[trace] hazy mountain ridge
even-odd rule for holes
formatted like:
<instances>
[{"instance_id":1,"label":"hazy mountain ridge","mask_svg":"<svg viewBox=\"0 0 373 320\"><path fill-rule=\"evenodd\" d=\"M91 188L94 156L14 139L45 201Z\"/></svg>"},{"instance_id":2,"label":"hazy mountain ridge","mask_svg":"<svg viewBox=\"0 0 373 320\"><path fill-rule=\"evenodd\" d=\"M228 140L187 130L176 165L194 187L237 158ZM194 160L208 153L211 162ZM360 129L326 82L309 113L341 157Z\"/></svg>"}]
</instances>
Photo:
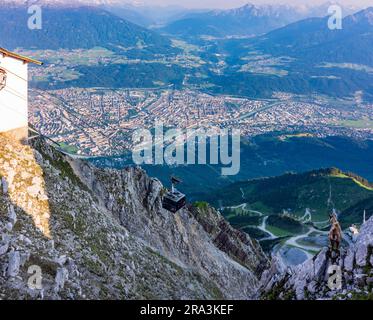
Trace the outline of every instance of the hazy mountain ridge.
<instances>
[{"instance_id":1,"label":"hazy mountain ridge","mask_svg":"<svg viewBox=\"0 0 373 320\"><path fill-rule=\"evenodd\" d=\"M249 36L263 34L299 20L311 17L323 17L328 15L328 9L331 3L326 3L322 5L312 7L308 6L286 5L281 4L265 5L256 5L249 3L241 7L223 10L214 10L206 12L192 14L187 14L180 19L171 23L161 30L172 35L187 37L196 37L204 35L217 37L234 36ZM353 13L358 10L342 6L345 15Z\"/></svg>"},{"instance_id":2,"label":"hazy mountain ridge","mask_svg":"<svg viewBox=\"0 0 373 320\"><path fill-rule=\"evenodd\" d=\"M188 85L217 94L241 95L251 97L270 98L275 91L288 92L299 94L321 94L335 96L352 97L358 91L363 91L363 98L370 102L373 98L373 73L369 71L373 62L371 52L373 45L371 17L371 8L345 18L343 30L328 30L326 18L313 18L294 23L260 37L249 39L229 39L206 41L210 44L191 51L185 50L185 44L176 44L168 38L124 20L100 7L45 7L44 12L44 24L42 30L28 30L27 25L27 8L0 6L0 22L9 27L0 29L1 46L12 49L21 47L35 49L84 49L96 47L105 47L118 56L109 58L107 62L94 65L75 65L66 72L67 80L53 79L40 80L39 87L51 89L55 88L101 86L106 87L154 87L160 84L174 85L178 88L185 88L184 74L188 80ZM235 9L227 10L229 17L241 16L244 22L251 22L244 15L253 11L258 16L257 10L248 5L241 10ZM201 26L210 28L214 33L220 31L213 25L201 20ZM223 30L229 30L225 26L224 17L217 19L210 11L211 16L222 24ZM271 14L278 14L275 9L270 9ZM241 28L235 21L231 26ZM202 15L207 13L191 14L191 16ZM359 46L359 51L350 49ZM73 68L74 76L68 73ZM214 15L222 15L221 10ZM199 38L193 35L193 41ZM269 17L265 10L264 17ZM79 61L78 54L74 60ZM189 29L182 27L183 32ZM92 78L92 73L98 76Z\"/></svg>"},{"instance_id":3,"label":"hazy mountain ridge","mask_svg":"<svg viewBox=\"0 0 373 320\"><path fill-rule=\"evenodd\" d=\"M256 45L266 51L275 54L286 54L304 60L311 62L339 62L365 64L371 66L373 65L373 60L372 55L368 54L373 47L373 7L370 7L355 14L345 17L342 22L342 29L330 30L328 26L329 17L321 18L312 18L293 23L277 30L272 31L260 38ZM354 47L359 48L359 50L350 50Z\"/></svg>"},{"instance_id":4,"label":"hazy mountain ridge","mask_svg":"<svg viewBox=\"0 0 373 320\"><path fill-rule=\"evenodd\" d=\"M305 19L274 30L264 35L248 39L233 39L215 40L211 53L216 52L226 55L226 61L227 66L219 76L212 75L215 85L213 89L215 94L236 94L243 95L268 97L275 91L290 92L300 94L322 94L340 97L353 96L355 91L363 91L364 99L370 102L373 98L373 74L371 70L373 62L373 57L371 53L373 48L373 27L371 23L371 15L373 8L371 7L346 17L342 22L343 29L332 30L328 28L328 17ZM255 72L256 66L256 61L266 67L272 68L272 72ZM275 63L285 58L289 60L283 63Z\"/></svg>"},{"instance_id":5,"label":"hazy mountain ridge","mask_svg":"<svg viewBox=\"0 0 373 320\"><path fill-rule=\"evenodd\" d=\"M99 46L109 48L115 51L131 48L146 51L165 53L172 50L170 41L156 33L124 20L102 9L93 7L47 7L43 9L42 30L32 30L28 29L27 22L27 7L14 7L0 6L0 23L7 27L0 29L0 38L3 46L9 49L21 48L48 49L73 49L80 48L87 49Z\"/></svg>"},{"instance_id":6,"label":"hazy mountain ridge","mask_svg":"<svg viewBox=\"0 0 373 320\"><path fill-rule=\"evenodd\" d=\"M267 32L296 20L294 9L287 6L257 6L248 4L240 8L225 10L214 10L209 12L190 14L167 25L162 31L170 34L179 36L196 37L206 35L217 37L222 37L230 35L244 36L248 36Z\"/></svg>"}]
</instances>

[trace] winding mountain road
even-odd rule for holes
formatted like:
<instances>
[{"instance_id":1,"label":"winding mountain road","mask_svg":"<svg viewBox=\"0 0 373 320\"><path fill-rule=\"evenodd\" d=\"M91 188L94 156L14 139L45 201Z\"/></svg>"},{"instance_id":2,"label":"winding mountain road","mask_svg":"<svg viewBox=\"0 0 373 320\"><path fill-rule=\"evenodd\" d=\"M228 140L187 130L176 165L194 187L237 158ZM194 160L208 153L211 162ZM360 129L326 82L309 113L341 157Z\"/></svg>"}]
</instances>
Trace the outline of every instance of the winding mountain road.
<instances>
[{"instance_id":1,"label":"winding mountain road","mask_svg":"<svg viewBox=\"0 0 373 320\"><path fill-rule=\"evenodd\" d=\"M259 229L268 234L270 235L259 240L262 240L260 241L267 240L273 240L279 238L271 232L272 231L267 230L267 222L268 216L265 216L262 220L262 221L261 225L257 227Z\"/></svg>"}]
</instances>

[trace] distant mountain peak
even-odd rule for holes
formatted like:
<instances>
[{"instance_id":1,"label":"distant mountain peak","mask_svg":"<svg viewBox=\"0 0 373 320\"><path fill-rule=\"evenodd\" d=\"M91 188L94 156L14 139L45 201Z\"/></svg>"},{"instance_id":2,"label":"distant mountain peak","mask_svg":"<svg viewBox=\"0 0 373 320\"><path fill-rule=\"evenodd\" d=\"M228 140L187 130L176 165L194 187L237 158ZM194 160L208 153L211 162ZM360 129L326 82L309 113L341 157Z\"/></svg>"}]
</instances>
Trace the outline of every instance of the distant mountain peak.
<instances>
[{"instance_id":1,"label":"distant mountain peak","mask_svg":"<svg viewBox=\"0 0 373 320\"><path fill-rule=\"evenodd\" d=\"M303 18L303 14L293 7L284 5L256 5L249 2L242 6L237 8L222 10L214 10L193 14L172 22L163 29L167 33L172 34L189 36L210 35L215 37L234 36L251 36L265 33Z\"/></svg>"},{"instance_id":2,"label":"distant mountain peak","mask_svg":"<svg viewBox=\"0 0 373 320\"><path fill-rule=\"evenodd\" d=\"M371 25L373 25L373 7L368 7L367 9L360 11L354 15L350 16L356 21L360 21L364 20Z\"/></svg>"},{"instance_id":3,"label":"distant mountain peak","mask_svg":"<svg viewBox=\"0 0 373 320\"><path fill-rule=\"evenodd\" d=\"M229 16L241 16L239 17L248 16L264 16L268 14L274 10L271 10L272 6L264 5L258 6L252 3L248 3L240 7L226 10L217 10L215 11L216 15Z\"/></svg>"}]
</instances>

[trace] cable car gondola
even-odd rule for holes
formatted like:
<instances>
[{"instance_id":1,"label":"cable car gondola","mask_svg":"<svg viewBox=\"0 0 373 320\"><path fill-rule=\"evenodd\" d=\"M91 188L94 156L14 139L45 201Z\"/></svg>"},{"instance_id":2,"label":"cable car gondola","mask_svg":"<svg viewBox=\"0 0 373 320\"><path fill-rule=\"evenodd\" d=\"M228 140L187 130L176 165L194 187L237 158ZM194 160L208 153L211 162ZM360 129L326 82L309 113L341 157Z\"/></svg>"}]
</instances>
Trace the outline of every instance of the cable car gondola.
<instances>
[{"instance_id":1,"label":"cable car gondola","mask_svg":"<svg viewBox=\"0 0 373 320\"><path fill-rule=\"evenodd\" d=\"M186 205L186 196L175 188L175 185L181 182L182 181L177 178L173 177L171 177L171 182L172 186L171 191L169 191L164 195L162 203L162 207L167 210L173 213L175 213L181 209Z\"/></svg>"}]
</instances>

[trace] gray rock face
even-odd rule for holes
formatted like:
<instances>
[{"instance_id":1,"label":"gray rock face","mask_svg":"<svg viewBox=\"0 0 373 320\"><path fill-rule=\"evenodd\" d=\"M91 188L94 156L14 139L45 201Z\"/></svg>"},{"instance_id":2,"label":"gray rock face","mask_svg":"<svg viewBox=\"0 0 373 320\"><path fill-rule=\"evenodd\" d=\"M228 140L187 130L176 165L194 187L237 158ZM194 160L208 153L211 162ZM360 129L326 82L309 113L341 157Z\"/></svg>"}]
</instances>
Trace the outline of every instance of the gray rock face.
<instances>
[{"instance_id":1,"label":"gray rock face","mask_svg":"<svg viewBox=\"0 0 373 320\"><path fill-rule=\"evenodd\" d=\"M271 271L264 273L261 282L261 291L263 297L280 298L280 293L286 293L287 298L298 299L321 299L337 297L341 299L347 299L352 298L354 293L367 292L373 288L370 285L370 280L373 275L373 266L372 262L373 250L373 216L362 227L359 234L354 243L347 248L341 249L341 256L333 262L329 251L326 247L317 255L313 258L300 265L285 270L277 265L273 265ZM341 278L341 286L333 286L336 272L327 272L339 267Z\"/></svg>"},{"instance_id":2,"label":"gray rock face","mask_svg":"<svg viewBox=\"0 0 373 320\"><path fill-rule=\"evenodd\" d=\"M244 234L232 228L219 213L208 207L205 212L195 208L185 208L174 214L162 209L161 196L164 189L159 180L150 178L140 168L129 168L119 171L94 168L87 162L66 158L42 140L35 140L32 148L7 141L0 135L0 175L9 178L9 167L13 170L13 181L3 180L0 195L0 232L3 236L0 245L0 299L147 299L217 299L221 298L248 299L257 297L260 276L268 264L268 260L257 243ZM42 281L42 290L30 290L27 283L31 276L34 281ZM17 222L10 230L6 225L15 217L7 211L12 204ZM4 193L4 183L9 183L9 188ZM17 205L11 201L18 198Z\"/></svg>"},{"instance_id":3,"label":"gray rock face","mask_svg":"<svg viewBox=\"0 0 373 320\"><path fill-rule=\"evenodd\" d=\"M65 283L68 279L69 274L67 269L63 268L59 268L58 267L57 272L55 279L55 292L57 293L64 288Z\"/></svg>"},{"instance_id":4,"label":"gray rock face","mask_svg":"<svg viewBox=\"0 0 373 320\"><path fill-rule=\"evenodd\" d=\"M7 253L9 246L8 244L3 244L5 245L1 245L0 248L0 256L5 254L6 253Z\"/></svg>"},{"instance_id":5,"label":"gray rock face","mask_svg":"<svg viewBox=\"0 0 373 320\"><path fill-rule=\"evenodd\" d=\"M8 211L8 216L10 223L12 223L13 226L16 223L17 219L16 212L15 214L14 206L12 205L10 205Z\"/></svg>"},{"instance_id":6,"label":"gray rock face","mask_svg":"<svg viewBox=\"0 0 373 320\"><path fill-rule=\"evenodd\" d=\"M360 231L359 235L355 244L353 247L353 251L355 255L356 266L364 267L370 264L370 260L372 256L373 242L373 222L371 218L363 225Z\"/></svg>"},{"instance_id":7,"label":"gray rock face","mask_svg":"<svg viewBox=\"0 0 373 320\"><path fill-rule=\"evenodd\" d=\"M14 277L18 275L20 267L20 262L21 260L20 253L17 251L12 250L8 255L9 257L9 261L7 271L7 275L10 277Z\"/></svg>"},{"instance_id":8,"label":"gray rock face","mask_svg":"<svg viewBox=\"0 0 373 320\"><path fill-rule=\"evenodd\" d=\"M80 177L92 190L101 203L111 212L130 233L140 238L154 248L158 252L177 264L193 270L214 282L227 298L238 298L245 299L255 297L259 277L267 266L268 260L257 243L253 241L246 235L232 228L222 217L219 213L209 207L204 212L192 207L183 209L175 214L162 209L161 193L164 189L161 183L156 179L149 178L141 168L128 168L122 171L104 171L93 168L84 162L75 162L73 165L76 172Z\"/></svg>"}]
</instances>

